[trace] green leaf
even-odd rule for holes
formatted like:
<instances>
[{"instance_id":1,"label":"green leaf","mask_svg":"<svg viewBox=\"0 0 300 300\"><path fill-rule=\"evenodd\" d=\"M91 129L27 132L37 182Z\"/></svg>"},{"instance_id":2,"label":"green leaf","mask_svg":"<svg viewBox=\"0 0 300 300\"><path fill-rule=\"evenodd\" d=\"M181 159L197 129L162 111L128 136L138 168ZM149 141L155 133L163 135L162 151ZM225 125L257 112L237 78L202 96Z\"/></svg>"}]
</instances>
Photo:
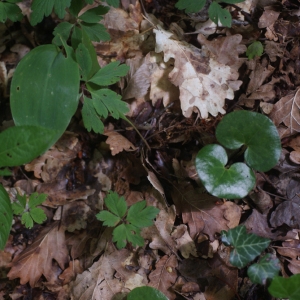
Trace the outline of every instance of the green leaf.
<instances>
[{"instance_id":1,"label":"green leaf","mask_svg":"<svg viewBox=\"0 0 300 300\"><path fill-rule=\"evenodd\" d=\"M246 1L244 0L221 0L220 2L231 4L240 3Z\"/></svg>"},{"instance_id":2,"label":"green leaf","mask_svg":"<svg viewBox=\"0 0 300 300\"><path fill-rule=\"evenodd\" d=\"M23 213L25 208L19 203L15 202L11 204L12 210L14 215L19 215Z\"/></svg>"},{"instance_id":3,"label":"green leaf","mask_svg":"<svg viewBox=\"0 0 300 300\"><path fill-rule=\"evenodd\" d=\"M107 7L99 5L98 7L88 10L78 18L87 23L97 23L104 18L101 16L105 14L109 11L109 7Z\"/></svg>"},{"instance_id":4,"label":"green leaf","mask_svg":"<svg viewBox=\"0 0 300 300\"><path fill-rule=\"evenodd\" d=\"M151 206L147 207L146 206L146 201L144 200L145 201L141 201L134 204L129 208L128 213L126 218L128 222L137 227L140 228L151 226L153 224L153 220L159 212L159 209L156 208Z\"/></svg>"},{"instance_id":5,"label":"green leaf","mask_svg":"<svg viewBox=\"0 0 300 300\"><path fill-rule=\"evenodd\" d=\"M288 278L285 278L277 276L273 279L268 289L269 293L274 297L283 298L287 298L290 300L299 300L300 288L300 274L296 274Z\"/></svg>"},{"instance_id":6,"label":"green leaf","mask_svg":"<svg viewBox=\"0 0 300 300\"><path fill-rule=\"evenodd\" d=\"M96 215L97 219L104 222L103 225L106 226L111 227L115 227L121 220L120 218L113 214L105 210L103 210Z\"/></svg>"},{"instance_id":7,"label":"green leaf","mask_svg":"<svg viewBox=\"0 0 300 300\"><path fill-rule=\"evenodd\" d=\"M204 6L206 2L206 0L189 0L191 1L184 0L180 0L176 3L175 7L181 10L185 10L186 13L195 13L201 10Z\"/></svg>"},{"instance_id":8,"label":"green leaf","mask_svg":"<svg viewBox=\"0 0 300 300\"><path fill-rule=\"evenodd\" d=\"M209 17L214 23L218 25L219 20L223 26L227 27L231 27L232 19L231 14L227 10L222 8L218 3L213 1L210 6L208 10Z\"/></svg>"},{"instance_id":9,"label":"green leaf","mask_svg":"<svg viewBox=\"0 0 300 300\"><path fill-rule=\"evenodd\" d=\"M63 134L76 110L78 105L78 94L80 78L78 65L74 59L74 53L71 47L65 46L67 57L54 45L44 45L36 48L31 51L21 60L16 69L12 80L10 104L14 121L17 126L24 125L31 125L38 126L58 131L53 143Z\"/></svg>"},{"instance_id":10,"label":"green leaf","mask_svg":"<svg viewBox=\"0 0 300 300\"><path fill-rule=\"evenodd\" d=\"M92 69L92 60L89 54L89 51L82 42L78 46L78 47L76 50L76 59L79 65L80 69L81 79L85 81L86 81L90 78L88 77Z\"/></svg>"},{"instance_id":11,"label":"green leaf","mask_svg":"<svg viewBox=\"0 0 300 300\"><path fill-rule=\"evenodd\" d=\"M23 212L21 219L21 223L25 225L26 228L31 229L33 226L33 221L32 217L31 217L29 212L25 212L24 214Z\"/></svg>"},{"instance_id":12,"label":"green leaf","mask_svg":"<svg viewBox=\"0 0 300 300\"><path fill-rule=\"evenodd\" d=\"M266 254L263 258L260 259L259 263L253 264L248 268L247 272L248 276L253 283L262 284L266 284L267 280L267 279L271 279L278 275L280 268L280 264L278 259L270 254Z\"/></svg>"},{"instance_id":13,"label":"green leaf","mask_svg":"<svg viewBox=\"0 0 300 300\"><path fill-rule=\"evenodd\" d=\"M12 3L4 2L0 2L0 22L4 23L8 19L9 19L13 22L16 22L22 20L23 16L21 9L16 4Z\"/></svg>"},{"instance_id":14,"label":"green leaf","mask_svg":"<svg viewBox=\"0 0 300 300\"><path fill-rule=\"evenodd\" d=\"M37 207L30 209L30 217L32 218L34 222L38 224L42 224L47 218L47 217L43 209Z\"/></svg>"},{"instance_id":15,"label":"green leaf","mask_svg":"<svg viewBox=\"0 0 300 300\"><path fill-rule=\"evenodd\" d=\"M11 127L0 133L0 167L9 166L16 166L24 164L29 162L38 156L44 153L52 144L54 140L57 136L57 131L52 130L35 126L18 126L14 127Z\"/></svg>"},{"instance_id":16,"label":"green leaf","mask_svg":"<svg viewBox=\"0 0 300 300\"><path fill-rule=\"evenodd\" d=\"M126 75L129 70L129 66L122 64L121 66L119 61L114 62L110 63L99 70L89 81L96 84L100 86L107 86L115 83L119 81L121 77Z\"/></svg>"},{"instance_id":17,"label":"green leaf","mask_svg":"<svg viewBox=\"0 0 300 300\"><path fill-rule=\"evenodd\" d=\"M130 224L122 224L118 226L113 230L113 242L116 242L118 250L119 249L124 248L128 242L132 243L133 246L143 246L144 242L144 240L141 236L140 234L140 230L134 226Z\"/></svg>"},{"instance_id":18,"label":"green leaf","mask_svg":"<svg viewBox=\"0 0 300 300\"><path fill-rule=\"evenodd\" d=\"M246 163L251 167L262 172L266 172L276 165L279 159L281 151L281 141L277 129L271 120L267 117L259 113L246 111L235 111L225 116L218 125L216 131L216 135L217 139L221 144L229 149L237 149L244 145L246 146L245 157Z\"/></svg>"},{"instance_id":19,"label":"green leaf","mask_svg":"<svg viewBox=\"0 0 300 300\"><path fill-rule=\"evenodd\" d=\"M242 198L248 194L254 186L255 182L255 176L252 170L244 163L236 163L230 166L230 168L224 167L227 163L228 159L225 149L219 145L211 144L213 145L207 145L200 150L197 155L195 165L200 179L208 192L217 197L229 199Z\"/></svg>"},{"instance_id":20,"label":"green leaf","mask_svg":"<svg viewBox=\"0 0 300 300\"><path fill-rule=\"evenodd\" d=\"M255 259L258 255L268 247L270 240L262 237L260 237L254 234L248 234L246 231L246 226L241 225L227 231L221 231L221 235L222 241L225 245L230 245L234 247L234 251L231 251L230 258L230 263L234 266L239 268L243 268L250 262Z\"/></svg>"},{"instance_id":21,"label":"green leaf","mask_svg":"<svg viewBox=\"0 0 300 300\"><path fill-rule=\"evenodd\" d=\"M264 49L262 43L259 41L254 41L247 49L246 54L249 60L255 58L256 56L260 57L262 54Z\"/></svg>"},{"instance_id":22,"label":"green leaf","mask_svg":"<svg viewBox=\"0 0 300 300\"><path fill-rule=\"evenodd\" d=\"M125 200L124 197L121 197L115 192L110 191L104 200L105 204L109 210L120 218L124 218L123 217L125 214L127 209L127 205Z\"/></svg>"},{"instance_id":23,"label":"green leaf","mask_svg":"<svg viewBox=\"0 0 300 300\"><path fill-rule=\"evenodd\" d=\"M106 0L105 2L109 5L114 7L117 8L119 7L119 0Z\"/></svg>"},{"instance_id":24,"label":"green leaf","mask_svg":"<svg viewBox=\"0 0 300 300\"><path fill-rule=\"evenodd\" d=\"M127 295L127 300L142 300L140 299L147 300L168 300L168 298L162 293L158 290L152 287L147 286L143 286L141 287L137 287L132 290Z\"/></svg>"},{"instance_id":25,"label":"green leaf","mask_svg":"<svg viewBox=\"0 0 300 300\"><path fill-rule=\"evenodd\" d=\"M16 199L17 197L17 199L21 205L25 210L26 207L27 201L27 197L26 194L22 195L21 196L18 192Z\"/></svg>"},{"instance_id":26,"label":"green leaf","mask_svg":"<svg viewBox=\"0 0 300 300\"><path fill-rule=\"evenodd\" d=\"M103 24L91 24L83 22L81 24L82 29L86 32L89 37L91 41L99 42L102 41L106 41L110 40L110 36L105 27Z\"/></svg>"},{"instance_id":27,"label":"green leaf","mask_svg":"<svg viewBox=\"0 0 300 300\"><path fill-rule=\"evenodd\" d=\"M8 239L11 227L13 218L13 213L9 196L4 188L0 183L0 250L3 250L6 244L7 240Z\"/></svg>"},{"instance_id":28,"label":"green leaf","mask_svg":"<svg viewBox=\"0 0 300 300\"><path fill-rule=\"evenodd\" d=\"M121 96L117 94L113 91L109 89L101 89L90 93L91 94L93 99L93 104L96 110L99 115L104 117L105 118L107 117L109 112L115 119L118 119L123 115L127 113L129 109L126 102L125 102L121 100Z\"/></svg>"},{"instance_id":29,"label":"green leaf","mask_svg":"<svg viewBox=\"0 0 300 300\"><path fill-rule=\"evenodd\" d=\"M104 129L104 126L98 115L94 107L93 100L86 97L84 97L84 102L83 107L81 112L82 114L83 122L85 127L89 132L92 130L96 133L103 133Z\"/></svg>"},{"instance_id":30,"label":"green leaf","mask_svg":"<svg viewBox=\"0 0 300 300\"><path fill-rule=\"evenodd\" d=\"M62 22L56 26L53 33L54 37L52 41L52 43L58 46L61 46L62 44L61 38L62 39L65 41L67 41L70 35L71 31L74 26L75 25L68 22Z\"/></svg>"},{"instance_id":31,"label":"green leaf","mask_svg":"<svg viewBox=\"0 0 300 300\"><path fill-rule=\"evenodd\" d=\"M30 22L32 26L36 25L37 23L41 22L44 16L49 16L52 12L53 8L59 18L62 19L65 15L66 11L64 10L69 7L71 3L71 0L34 0L31 7L32 12L30 18Z\"/></svg>"},{"instance_id":32,"label":"green leaf","mask_svg":"<svg viewBox=\"0 0 300 300\"><path fill-rule=\"evenodd\" d=\"M7 168L0 170L0 176L11 176L12 174L11 170L10 170Z\"/></svg>"},{"instance_id":33,"label":"green leaf","mask_svg":"<svg viewBox=\"0 0 300 300\"><path fill-rule=\"evenodd\" d=\"M37 192L30 194L28 205L30 209L31 209L43 203L47 198L47 194L38 194Z\"/></svg>"},{"instance_id":34,"label":"green leaf","mask_svg":"<svg viewBox=\"0 0 300 300\"><path fill-rule=\"evenodd\" d=\"M69 8L70 13L74 16L78 16L78 15L81 10L85 5L85 1L83 0L72 0L71 3L70 7Z\"/></svg>"}]
</instances>

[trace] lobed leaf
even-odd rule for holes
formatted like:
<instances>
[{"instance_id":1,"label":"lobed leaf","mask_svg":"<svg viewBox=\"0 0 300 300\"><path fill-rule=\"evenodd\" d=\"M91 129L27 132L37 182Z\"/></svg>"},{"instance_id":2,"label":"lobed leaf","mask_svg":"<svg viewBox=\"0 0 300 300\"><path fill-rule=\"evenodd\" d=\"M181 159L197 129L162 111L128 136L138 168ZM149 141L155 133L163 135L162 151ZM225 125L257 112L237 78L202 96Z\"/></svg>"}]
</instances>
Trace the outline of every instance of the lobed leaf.
<instances>
[{"instance_id":1,"label":"lobed leaf","mask_svg":"<svg viewBox=\"0 0 300 300\"><path fill-rule=\"evenodd\" d=\"M84 98L84 102L83 107L81 112L82 114L83 122L85 127L89 132L92 130L96 133L103 133L104 129L104 126L97 113L94 106L93 101L92 99L85 97Z\"/></svg>"},{"instance_id":2,"label":"lobed leaf","mask_svg":"<svg viewBox=\"0 0 300 300\"><path fill-rule=\"evenodd\" d=\"M15 4L13 3L19 2L21 1L16 1L11 3L7 2L0 2L0 22L5 23L9 18L12 22L16 22L22 20L23 16L21 9Z\"/></svg>"},{"instance_id":3,"label":"lobed leaf","mask_svg":"<svg viewBox=\"0 0 300 300\"><path fill-rule=\"evenodd\" d=\"M103 24L91 24L83 22L80 24L82 28L86 33L92 42L93 41L98 42L102 41L106 41L110 40L110 36L105 27Z\"/></svg>"},{"instance_id":4,"label":"lobed leaf","mask_svg":"<svg viewBox=\"0 0 300 300\"><path fill-rule=\"evenodd\" d=\"M47 218L47 217L43 209L41 208L36 207L30 210L30 216L34 222L38 224L42 224Z\"/></svg>"},{"instance_id":5,"label":"lobed leaf","mask_svg":"<svg viewBox=\"0 0 300 300\"><path fill-rule=\"evenodd\" d=\"M97 219L104 222L103 225L106 226L110 227L114 227L122 220L119 217L105 210L103 210L96 215Z\"/></svg>"},{"instance_id":6,"label":"lobed leaf","mask_svg":"<svg viewBox=\"0 0 300 300\"><path fill-rule=\"evenodd\" d=\"M104 200L105 204L110 211L120 218L124 218L123 217L125 214L127 209L127 205L125 200L124 197L121 197L115 192L110 191L106 196L106 197Z\"/></svg>"},{"instance_id":7,"label":"lobed leaf","mask_svg":"<svg viewBox=\"0 0 300 300\"><path fill-rule=\"evenodd\" d=\"M25 210L26 207L27 201L27 197L26 194L22 195L18 193L17 195L17 199L21 205Z\"/></svg>"},{"instance_id":8,"label":"lobed leaf","mask_svg":"<svg viewBox=\"0 0 300 300\"><path fill-rule=\"evenodd\" d=\"M19 215L23 213L25 208L26 207L23 207L20 203L16 202L15 202L11 204L13 213L15 215Z\"/></svg>"},{"instance_id":9,"label":"lobed leaf","mask_svg":"<svg viewBox=\"0 0 300 300\"><path fill-rule=\"evenodd\" d=\"M79 16L79 19L87 23L97 23L104 18L101 16L105 14L109 11L109 7L107 7L99 5L99 6L86 11L86 12Z\"/></svg>"},{"instance_id":10,"label":"lobed leaf","mask_svg":"<svg viewBox=\"0 0 300 300\"><path fill-rule=\"evenodd\" d=\"M152 287L148 286L140 286L142 287L137 287L130 291L127 295L127 300L142 300L140 299L147 300L168 300L168 299L163 293L156 289Z\"/></svg>"},{"instance_id":11,"label":"lobed leaf","mask_svg":"<svg viewBox=\"0 0 300 300\"><path fill-rule=\"evenodd\" d=\"M195 13L201 10L204 6L206 2L206 0L192 0L188 1L184 0L180 0L175 4L175 8L176 7L181 10L185 10L186 13Z\"/></svg>"},{"instance_id":12,"label":"lobed leaf","mask_svg":"<svg viewBox=\"0 0 300 300\"><path fill-rule=\"evenodd\" d=\"M39 194L36 192L34 193L32 193L29 198L28 205L30 209L31 209L43 203L47 198L47 194L42 194L44 193Z\"/></svg>"},{"instance_id":13,"label":"lobed leaf","mask_svg":"<svg viewBox=\"0 0 300 300\"><path fill-rule=\"evenodd\" d=\"M24 212L22 215L21 219L21 223L24 224L25 227L29 229L31 229L33 226L33 220L31 216L30 217L30 212Z\"/></svg>"},{"instance_id":14,"label":"lobed leaf","mask_svg":"<svg viewBox=\"0 0 300 300\"><path fill-rule=\"evenodd\" d=\"M61 38L62 39L65 41L67 41L70 35L71 31L74 26L75 25L68 22L61 22L63 23L59 23L55 28L53 32L54 38L53 37L52 43L58 46L61 46L62 44Z\"/></svg>"}]
</instances>

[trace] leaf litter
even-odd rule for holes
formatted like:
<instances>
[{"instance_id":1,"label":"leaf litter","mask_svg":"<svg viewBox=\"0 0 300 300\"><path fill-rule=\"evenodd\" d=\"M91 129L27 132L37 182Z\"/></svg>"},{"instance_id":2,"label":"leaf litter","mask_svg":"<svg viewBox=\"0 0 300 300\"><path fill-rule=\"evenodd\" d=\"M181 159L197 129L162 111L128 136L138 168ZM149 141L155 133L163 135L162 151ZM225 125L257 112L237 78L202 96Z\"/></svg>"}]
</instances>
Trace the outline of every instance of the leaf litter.
<instances>
[{"instance_id":1,"label":"leaf litter","mask_svg":"<svg viewBox=\"0 0 300 300\"><path fill-rule=\"evenodd\" d=\"M152 149L147 149L140 137L126 122L109 119L104 123L106 130L103 136L86 132L77 116L59 141L43 155L22 167L13 169L13 180L2 176L1 181L15 202L17 190L20 194L47 193L47 199L41 206L47 219L43 225L36 224L30 231L21 224L20 218L16 217L10 237L4 251L0 251L0 266L1 270L0 297L43 299L123 299L133 288L146 285L158 288L170 299L252 299L249 290L260 292L249 280L245 272L240 272L230 264L230 249L220 241L220 232L244 224L248 232L256 234L271 241L271 248L280 260L281 268L293 274L299 273L299 218L297 212L299 205L299 166L300 162L299 127L300 46L297 37L299 26L294 20L299 13L290 1L282 1L281 6L286 9L285 15L272 4L255 9L254 1L247 1L248 6L239 6L250 19L244 19L236 7L230 9L235 23L231 28L218 27L207 20L207 12L198 18L175 9L173 4L162 5L164 1L148 1L144 3L148 19L155 23L155 28L143 18L140 3L136 1L122 1L122 6L109 12L103 21L112 38L110 42L94 43L100 65L105 66L112 57L130 66L130 73L118 84L129 109L127 115ZM223 115L235 109L248 109L268 114L278 129L284 146L278 165L267 173L258 173L256 186L250 195L240 200L226 201L207 194L201 185L194 166L195 156L201 146L215 142L215 128ZM146 245L118 250L112 242L112 229L104 226L94 216L104 208L104 199L110 189L124 197L128 207L144 199L148 205L161 209L153 225L142 229L141 233ZM0 50L1 76L1 93L6 97L8 84L12 73L21 56L36 44L28 33L16 42L16 48ZM258 39L265 45L263 54L248 61L245 49ZM4 127L11 117L3 111L1 120ZM7 38L1 30L1 38Z\"/></svg>"}]
</instances>

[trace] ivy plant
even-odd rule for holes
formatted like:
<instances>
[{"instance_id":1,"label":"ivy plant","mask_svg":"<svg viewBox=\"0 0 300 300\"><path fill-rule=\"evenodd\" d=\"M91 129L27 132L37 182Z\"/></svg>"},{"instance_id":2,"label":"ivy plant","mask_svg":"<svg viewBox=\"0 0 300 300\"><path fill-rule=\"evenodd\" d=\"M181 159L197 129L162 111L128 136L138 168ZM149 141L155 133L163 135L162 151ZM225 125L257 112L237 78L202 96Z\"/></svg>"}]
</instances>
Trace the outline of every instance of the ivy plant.
<instances>
[{"instance_id":1,"label":"ivy plant","mask_svg":"<svg viewBox=\"0 0 300 300\"><path fill-rule=\"evenodd\" d=\"M255 176L252 169L265 172L274 167L279 159L281 151L281 144L279 135L275 126L269 118L259 113L247 111L238 111L227 114L221 121L216 128L216 138L222 146L215 144L206 145L198 152L195 164L200 179L208 192L217 197L230 199L241 198L245 197L255 185ZM242 162L238 162L228 165L228 156L224 146L230 151L235 150L240 150L244 151L244 157L246 164Z\"/></svg>"},{"instance_id":2,"label":"ivy plant","mask_svg":"<svg viewBox=\"0 0 300 300\"><path fill-rule=\"evenodd\" d=\"M104 201L106 206L109 210L104 210L98 213L96 216L98 220L103 221L103 225L110 227L115 227L113 231L113 242L116 242L117 248L121 249L125 247L128 241L134 246L141 246L144 244L144 240L140 234L141 228L147 227L153 225L153 220L160 210L151 206L146 207L146 201L141 201L134 204L128 209L125 199L121 197L115 192L110 191L107 195Z\"/></svg>"},{"instance_id":3,"label":"ivy plant","mask_svg":"<svg viewBox=\"0 0 300 300\"><path fill-rule=\"evenodd\" d=\"M213 0L209 7L208 12L209 17L214 23L218 25L219 21L223 26L227 27L231 27L232 19L230 12L222 7L219 3L235 4L238 3L244 2L244 0ZM189 1L183 0L179 0L176 4L175 6L179 9L185 10L185 12L190 13L196 13L200 11L205 6L206 0L193 0Z\"/></svg>"}]
</instances>

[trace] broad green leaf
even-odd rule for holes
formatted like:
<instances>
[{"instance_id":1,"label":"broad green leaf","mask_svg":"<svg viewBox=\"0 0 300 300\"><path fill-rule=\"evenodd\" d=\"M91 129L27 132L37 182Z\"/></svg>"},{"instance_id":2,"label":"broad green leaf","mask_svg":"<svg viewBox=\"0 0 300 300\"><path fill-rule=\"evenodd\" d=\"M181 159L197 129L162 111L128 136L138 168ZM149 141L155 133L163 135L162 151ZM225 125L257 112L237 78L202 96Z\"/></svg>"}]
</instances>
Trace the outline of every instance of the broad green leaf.
<instances>
[{"instance_id":1,"label":"broad green leaf","mask_svg":"<svg viewBox=\"0 0 300 300\"><path fill-rule=\"evenodd\" d=\"M7 168L0 170L0 176L11 176L12 174L12 172Z\"/></svg>"},{"instance_id":2,"label":"broad green leaf","mask_svg":"<svg viewBox=\"0 0 300 300\"><path fill-rule=\"evenodd\" d=\"M143 286L141 287L137 287L132 290L127 295L127 300L168 300L168 299L163 293L156 289L152 287L147 286Z\"/></svg>"},{"instance_id":3,"label":"broad green leaf","mask_svg":"<svg viewBox=\"0 0 300 300\"><path fill-rule=\"evenodd\" d=\"M253 264L248 268L247 272L248 276L253 283L262 284L266 284L267 280L267 279L271 279L278 275L280 268L280 264L278 259L274 256L268 253L264 257L260 259L259 263Z\"/></svg>"},{"instance_id":4,"label":"broad green leaf","mask_svg":"<svg viewBox=\"0 0 300 300\"><path fill-rule=\"evenodd\" d=\"M101 89L93 92L91 90L91 94L93 99L93 104L96 110L99 115L104 117L105 118L107 117L109 112L115 119L118 119L123 115L127 113L129 109L128 108L127 103L121 100L121 96L117 94L113 91L109 89Z\"/></svg>"},{"instance_id":5,"label":"broad green leaf","mask_svg":"<svg viewBox=\"0 0 300 300\"><path fill-rule=\"evenodd\" d=\"M204 147L198 152L195 163L199 177L208 192L217 197L229 199L242 198L248 194L254 186L255 182L255 176L252 170L244 163L235 163L228 168L226 166L228 159L225 149L219 145L211 144Z\"/></svg>"},{"instance_id":6,"label":"broad green leaf","mask_svg":"<svg viewBox=\"0 0 300 300\"><path fill-rule=\"evenodd\" d=\"M245 157L246 163L251 167L259 171L266 172L276 165L279 159L281 151L281 141L277 129L271 120L267 117L259 113L246 111L235 111L225 116L217 126L216 133L217 140L225 147L229 149L237 149L244 145L246 146Z\"/></svg>"},{"instance_id":7,"label":"broad green leaf","mask_svg":"<svg viewBox=\"0 0 300 300\"><path fill-rule=\"evenodd\" d=\"M228 10L222 8L217 2L213 1L210 5L209 9L208 10L209 17L216 25L220 21L223 26L227 27L231 27L232 18Z\"/></svg>"},{"instance_id":8,"label":"broad green leaf","mask_svg":"<svg viewBox=\"0 0 300 300\"><path fill-rule=\"evenodd\" d=\"M47 198L47 194L39 194L36 192L34 193L32 193L29 198L28 205L30 209L31 209L43 203Z\"/></svg>"},{"instance_id":9,"label":"broad green leaf","mask_svg":"<svg viewBox=\"0 0 300 300\"><path fill-rule=\"evenodd\" d=\"M29 229L31 229L33 226L34 225L32 217L30 216L30 212L25 212L24 214L23 212L21 219L21 223L24 224L25 227Z\"/></svg>"},{"instance_id":10,"label":"broad green leaf","mask_svg":"<svg viewBox=\"0 0 300 300\"><path fill-rule=\"evenodd\" d=\"M88 77L92 69L92 60L89 54L89 52L88 50L83 43L80 43L77 48L76 51L76 59L79 65L80 69L81 79L85 81L86 81L90 78Z\"/></svg>"},{"instance_id":11,"label":"broad green leaf","mask_svg":"<svg viewBox=\"0 0 300 300\"><path fill-rule=\"evenodd\" d=\"M96 133L103 133L104 129L104 126L94 107L93 100L86 97L84 97L84 102L83 107L81 112L82 114L83 122L85 127L89 132L92 130Z\"/></svg>"},{"instance_id":12,"label":"broad green leaf","mask_svg":"<svg viewBox=\"0 0 300 300\"><path fill-rule=\"evenodd\" d=\"M52 41L52 43L58 46L61 46L62 44L61 38L65 41L67 41L70 35L71 31L74 26L75 25L68 22L62 22L56 26L53 33L54 37Z\"/></svg>"},{"instance_id":13,"label":"broad green leaf","mask_svg":"<svg viewBox=\"0 0 300 300\"><path fill-rule=\"evenodd\" d=\"M206 2L206 0L189 0L191 1L184 0L180 0L176 3L175 7L176 7L181 10L185 10L186 13L195 13L201 10L204 6Z\"/></svg>"},{"instance_id":14,"label":"broad green leaf","mask_svg":"<svg viewBox=\"0 0 300 300\"><path fill-rule=\"evenodd\" d=\"M71 47L65 46L67 57L54 45L44 45L36 48L29 52L21 61L17 67L12 80L10 104L14 121L17 126L22 125L31 125L43 127L57 131L56 141L66 129L78 106L78 94L80 78L78 65L74 59L74 53Z\"/></svg>"},{"instance_id":15,"label":"broad green leaf","mask_svg":"<svg viewBox=\"0 0 300 300\"><path fill-rule=\"evenodd\" d=\"M34 222L38 224L42 224L45 220L46 222L47 217L43 209L37 207L30 209L30 216L33 220Z\"/></svg>"},{"instance_id":16,"label":"broad green leaf","mask_svg":"<svg viewBox=\"0 0 300 300\"><path fill-rule=\"evenodd\" d=\"M97 219L104 222L103 225L106 226L110 227L114 227L122 220L119 217L105 210L103 210L96 215Z\"/></svg>"},{"instance_id":17,"label":"broad green leaf","mask_svg":"<svg viewBox=\"0 0 300 300\"><path fill-rule=\"evenodd\" d=\"M106 0L105 2L109 5L114 7L117 8L119 7L119 2L121 1L117 0Z\"/></svg>"},{"instance_id":18,"label":"broad green leaf","mask_svg":"<svg viewBox=\"0 0 300 300\"><path fill-rule=\"evenodd\" d=\"M119 249L124 248L128 242L132 243L133 246L143 246L144 244L144 240L141 236L140 234L140 230L134 226L130 224L122 224L118 226L113 230L113 242L116 242L118 250Z\"/></svg>"},{"instance_id":19,"label":"broad green leaf","mask_svg":"<svg viewBox=\"0 0 300 300\"><path fill-rule=\"evenodd\" d=\"M71 3L70 7L69 8L70 13L74 16L78 16L78 15L81 10L86 4L87 3L83 0L72 0Z\"/></svg>"},{"instance_id":20,"label":"broad green leaf","mask_svg":"<svg viewBox=\"0 0 300 300\"><path fill-rule=\"evenodd\" d=\"M300 274L296 274L288 278L284 278L279 276L274 277L268 289L269 293L274 297L283 298L287 298L290 300L299 300L300 290Z\"/></svg>"},{"instance_id":21,"label":"broad green leaf","mask_svg":"<svg viewBox=\"0 0 300 300\"><path fill-rule=\"evenodd\" d=\"M99 70L89 81L96 84L100 86L106 86L111 85L119 81L121 77L125 76L129 70L129 66L122 64L121 66L119 61L114 62L110 63Z\"/></svg>"},{"instance_id":22,"label":"broad green leaf","mask_svg":"<svg viewBox=\"0 0 300 300\"><path fill-rule=\"evenodd\" d=\"M15 4L14 3L16 2L11 3L5 2L0 2L0 22L4 23L8 19L9 19L13 22L16 22L22 20L23 16L21 9Z\"/></svg>"},{"instance_id":23,"label":"broad green leaf","mask_svg":"<svg viewBox=\"0 0 300 300\"><path fill-rule=\"evenodd\" d=\"M262 43L259 41L254 41L247 49L246 54L249 60L255 58L256 56L260 57L262 54L264 49Z\"/></svg>"},{"instance_id":24,"label":"broad green leaf","mask_svg":"<svg viewBox=\"0 0 300 300\"><path fill-rule=\"evenodd\" d=\"M0 183L0 250L3 250L6 244L7 240L8 239L11 227L13 218L13 214L10 199L8 194L2 185Z\"/></svg>"},{"instance_id":25,"label":"broad green leaf","mask_svg":"<svg viewBox=\"0 0 300 300\"><path fill-rule=\"evenodd\" d=\"M234 266L239 268L243 268L250 262L256 258L263 251L269 246L270 240L253 234L248 234L245 226L241 225L227 231L221 231L221 235L222 241L225 245L230 245L235 248L231 251L230 258L230 263Z\"/></svg>"},{"instance_id":26,"label":"broad green leaf","mask_svg":"<svg viewBox=\"0 0 300 300\"><path fill-rule=\"evenodd\" d=\"M129 208L128 213L126 218L128 222L129 222L136 227L141 228L150 226L153 224L153 220L159 212L159 209L155 208L156 207L150 206L146 207L146 201L144 200L134 204Z\"/></svg>"},{"instance_id":27,"label":"broad green leaf","mask_svg":"<svg viewBox=\"0 0 300 300\"><path fill-rule=\"evenodd\" d=\"M102 16L108 12L109 11L109 7L107 7L99 5L98 7L88 10L78 18L87 23L97 23L104 18Z\"/></svg>"},{"instance_id":28,"label":"broad green leaf","mask_svg":"<svg viewBox=\"0 0 300 300\"><path fill-rule=\"evenodd\" d=\"M71 0L33 0L33 2L31 8L32 12L30 18L30 22L32 26L36 25L37 23L41 22L44 17L45 16L49 16L53 10L54 8L54 11L61 20L64 17L66 12L65 9L69 7L71 3Z\"/></svg>"},{"instance_id":29,"label":"broad green leaf","mask_svg":"<svg viewBox=\"0 0 300 300\"><path fill-rule=\"evenodd\" d=\"M35 126L17 126L15 127L11 127L0 133L0 167L9 166L16 166L24 164L29 162L38 156L44 153L53 143L57 136L57 131L52 130Z\"/></svg>"},{"instance_id":30,"label":"broad green leaf","mask_svg":"<svg viewBox=\"0 0 300 300\"><path fill-rule=\"evenodd\" d=\"M115 192L110 191L107 195L104 200L105 204L110 211L114 214L120 218L124 218L123 217L125 214L127 209L127 205L125 200L124 197L121 197Z\"/></svg>"},{"instance_id":31,"label":"broad green leaf","mask_svg":"<svg viewBox=\"0 0 300 300\"><path fill-rule=\"evenodd\" d=\"M99 42L102 41L106 41L110 40L110 36L105 27L103 24L91 24L83 22L81 24L82 29L86 32L89 37L91 41Z\"/></svg>"}]
</instances>

